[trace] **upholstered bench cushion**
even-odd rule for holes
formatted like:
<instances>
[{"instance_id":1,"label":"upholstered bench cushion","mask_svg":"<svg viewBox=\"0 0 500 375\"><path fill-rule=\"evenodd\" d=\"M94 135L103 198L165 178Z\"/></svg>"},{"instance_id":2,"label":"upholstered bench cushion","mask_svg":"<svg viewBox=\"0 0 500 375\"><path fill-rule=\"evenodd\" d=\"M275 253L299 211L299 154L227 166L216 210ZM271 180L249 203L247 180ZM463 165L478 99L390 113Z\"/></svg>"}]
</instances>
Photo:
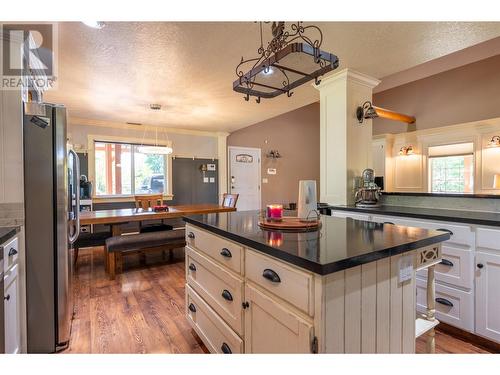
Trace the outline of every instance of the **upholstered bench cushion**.
<instances>
[{"instance_id":1,"label":"upholstered bench cushion","mask_svg":"<svg viewBox=\"0 0 500 375\"><path fill-rule=\"evenodd\" d=\"M106 240L112 236L110 232L96 232L94 233L80 233L77 239L74 244L74 248L80 248L100 246L104 246Z\"/></svg>"},{"instance_id":2,"label":"upholstered bench cushion","mask_svg":"<svg viewBox=\"0 0 500 375\"><path fill-rule=\"evenodd\" d=\"M167 245L179 244L179 248L185 245L185 229L180 230L173 230L127 235L111 237L106 240L106 247L108 252L117 252L142 249Z\"/></svg>"}]
</instances>

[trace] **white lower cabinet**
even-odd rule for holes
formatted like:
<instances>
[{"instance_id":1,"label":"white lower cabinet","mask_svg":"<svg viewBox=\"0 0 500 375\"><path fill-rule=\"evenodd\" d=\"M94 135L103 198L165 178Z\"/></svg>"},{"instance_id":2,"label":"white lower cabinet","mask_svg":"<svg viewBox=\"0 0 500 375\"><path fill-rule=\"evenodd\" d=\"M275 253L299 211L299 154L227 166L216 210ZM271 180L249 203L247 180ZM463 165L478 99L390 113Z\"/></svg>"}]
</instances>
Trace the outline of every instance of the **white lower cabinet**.
<instances>
[{"instance_id":1,"label":"white lower cabinet","mask_svg":"<svg viewBox=\"0 0 500 375\"><path fill-rule=\"evenodd\" d=\"M437 230L442 229L450 232L451 238L442 245L442 263L438 264L435 269L436 285L436 298L440 298L436 305L436 317L443 322L500 343L500 228L471 225L460 223L424 220L405 217L380 215L371 215L369 220L400 225L411 226ZM419 271L417 283L417 309L422 312L425 307L425 295L426 271ZM351 213L344 211L333 211L332 216L350 217L357 219L367 220L364 214L360 219L360 212Z\"/></svg>"},{"instance_id":2,"label":"white lower cabinet","mask_svg":"<svg viewBox=\"0 0 500 375\"><path fill-rule=\"evenodd\" d=\"M245 298L249 305L245 312L245 351L248 353L307 353L311 352L311 345L313 337L313 325L304 319L295 314L265 293L260 291L248 283L245 287Z\"/></svg>"},{"instance_id":3,"label":"white lower cabinet","mask_svg":"<svg viewBox=\"0 0 500 375\"><path fill-rule=\"evenodd\" d=\"M500 343L500 255L477 252L476 255L476 332L481 335L496 341ZM496 240L497 247L500 242L500 235Z\"/></svg>"},{"instance_id":4,"label":"white lower cabinet","mask_svg":"<svg viewBox=\"0 0 500 375\"><path fill-rule=\"evenodd\" d=\"M20 320L19 301L18 294L19 296L18 275L18 265L16 264L10 268L10 270L4 275L4 312L5 316L4 320L5 324L5 354L17 354L20 350Z\"/></svg>"}]
</instances>

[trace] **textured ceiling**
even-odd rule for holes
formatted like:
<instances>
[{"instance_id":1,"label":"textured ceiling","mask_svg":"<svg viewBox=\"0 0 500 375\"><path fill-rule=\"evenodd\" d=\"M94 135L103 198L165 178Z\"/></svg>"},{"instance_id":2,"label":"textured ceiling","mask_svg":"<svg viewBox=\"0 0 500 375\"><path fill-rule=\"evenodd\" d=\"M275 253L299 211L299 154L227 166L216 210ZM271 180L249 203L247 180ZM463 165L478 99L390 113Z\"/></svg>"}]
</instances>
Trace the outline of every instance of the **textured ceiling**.
<instances>
[{"instance_id":1,"label":"textured ceiling","mask_svg":"<svg viewBox=\"0 0 500 375\"><path fill-rule=\"evenodd\" d=\"M235 67L242 56L253 57L259 44L258 23L143 23L121 22L109 23L101 30L92 29L78 22L59 23L59 65L57 89L47 92L45 101L66 104L71 117L114 122L134 122L180 128L216 131L233 131L319 100L319 93L309 84L297 88L291 99L284 96L258 103L244 101L241 94L232 91L232 83L235 78ZM381 78L478 43L500 36L500 23L435 23L431 22L411 23L373 23L329 22L317 24L322 28L324 40L322 49L340 56L341 68L348 67ZM149 108L150 103L163 104L161 111L152 112ZM263 32L270 34L270 26L266 24Z\"/></svg>"}]
</instances>

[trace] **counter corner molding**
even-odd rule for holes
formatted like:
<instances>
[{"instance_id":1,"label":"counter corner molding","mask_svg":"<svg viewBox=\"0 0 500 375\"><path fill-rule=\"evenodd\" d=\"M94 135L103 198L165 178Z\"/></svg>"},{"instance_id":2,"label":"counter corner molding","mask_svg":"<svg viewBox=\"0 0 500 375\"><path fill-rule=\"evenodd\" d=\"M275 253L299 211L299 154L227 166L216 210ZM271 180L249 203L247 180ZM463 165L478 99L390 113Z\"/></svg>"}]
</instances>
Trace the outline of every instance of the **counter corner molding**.
<instances>
[{"instance_id":1,"label":"counter corner molding","mask_svg":"<svg viewBox=\"0 0 500 375\"><path fill-rule=\"evenodd\" d=\"M188 321L212 353L415 353L416 269L435 265L441 258L441 242L451 238L448 233L355 220L322 216L323 227L317 232L293 233L262 230L258 225L258 212L235 212L186 217L186 314ZM407 265L408 278L400 280L399 271L402 264Z\"/></svg>"}]
</instances>

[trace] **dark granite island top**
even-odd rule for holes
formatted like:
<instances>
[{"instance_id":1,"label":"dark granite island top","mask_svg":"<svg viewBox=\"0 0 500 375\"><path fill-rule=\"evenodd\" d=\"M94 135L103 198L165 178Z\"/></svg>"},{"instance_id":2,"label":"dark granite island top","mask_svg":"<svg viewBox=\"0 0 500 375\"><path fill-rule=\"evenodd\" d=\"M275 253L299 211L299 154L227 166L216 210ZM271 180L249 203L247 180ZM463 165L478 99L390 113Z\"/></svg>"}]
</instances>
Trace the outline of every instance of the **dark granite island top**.
<instances>
[{"instance_id":1,"label":"dark granite island top","mask_svg":"<svg viewBox=\"0 0 500 375\"><path fill-rule=\"evenodd\" d=\"M259 227L258 222L259 215L257 211L243 211L237 212L189 216L184 218L186 222L221 236L318 274L324 275L402 253L448 240L450 236L448 233L417 228L400 226L327 216L321 216L322 226L320 230L312 232L295 233L264 230Z\"/></svg>"},{"instance_id":2,"label":"dark granite island top","mask_svg":"<svg viewBox=\"0 0 500 375\"><path fill-rule=\"evenodd\" d=\"M447 221L490 226L500 226L500 213L464 210L441 209L417 207L399 206L383 205L379 207L371 208L362 208L351 205L345 206L330 206L323 209L325 215L330 215L332 210L358 212L363 213L384 215L417 218L430 220Z\"/></svg>"},{"instance_id":3,"label":"dark granite island top","mask_svg":"<svg viewBox=\"0 0 500 375\"><path fill-rule=\"evenodd\" d=\"M19 228L17 227L0 227L0 246L5 242L9 240L18 232Z\"/></svg>"}]
</instances>

